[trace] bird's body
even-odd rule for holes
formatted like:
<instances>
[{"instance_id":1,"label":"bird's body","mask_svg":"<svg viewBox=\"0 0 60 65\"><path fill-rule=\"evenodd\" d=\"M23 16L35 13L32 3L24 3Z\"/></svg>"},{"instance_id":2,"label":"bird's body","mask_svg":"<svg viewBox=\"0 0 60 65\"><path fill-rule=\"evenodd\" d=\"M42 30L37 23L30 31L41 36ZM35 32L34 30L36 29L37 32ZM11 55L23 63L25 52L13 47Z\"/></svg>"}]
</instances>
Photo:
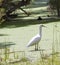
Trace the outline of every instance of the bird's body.
<instances>
[{"instance_id":1,"label":"bird's body","mask_svg":"<svg viewBox=\"0 0 60 65\"><path fill-rule=\"evenodd\" d=\"M42 27L46 27L43 25L42 24L39 28L39 34L38 34L31 39L27 45L27 47L29 47L35 45L35 50L38 50L38 44L41 39L42 35Z\"/></svg>"},{"instance_id":2,"label":"bird's body","mask_svg":"<svg viewBox=\"0 0 60 65\"><path fill-rule=\"evenodd\" d=\"M32 46L36 44L39 43L39 42L41 38L39 34L38 34L32 38L31 41L30 40L27 46L29 46L27 47Z\"/></svg>"}]
</instances>

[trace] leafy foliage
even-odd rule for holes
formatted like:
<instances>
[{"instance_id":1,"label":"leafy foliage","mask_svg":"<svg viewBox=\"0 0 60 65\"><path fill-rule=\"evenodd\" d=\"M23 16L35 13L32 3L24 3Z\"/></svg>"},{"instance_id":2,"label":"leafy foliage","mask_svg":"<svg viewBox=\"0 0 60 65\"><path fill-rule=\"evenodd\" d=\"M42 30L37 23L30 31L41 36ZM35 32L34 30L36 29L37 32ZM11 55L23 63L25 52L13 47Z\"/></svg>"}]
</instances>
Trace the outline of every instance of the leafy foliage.
<instances>
[{"instance_id":1,"label":"leafy foliage","mask_svg":"<svg viewBox=\"0 0 60 65\"><path fill-rule=\"evenodd\" d=\"M58 16L60 16L60 0L49 0L49 4L51 9L56 10Z\"/></svg>"}]
</instances>

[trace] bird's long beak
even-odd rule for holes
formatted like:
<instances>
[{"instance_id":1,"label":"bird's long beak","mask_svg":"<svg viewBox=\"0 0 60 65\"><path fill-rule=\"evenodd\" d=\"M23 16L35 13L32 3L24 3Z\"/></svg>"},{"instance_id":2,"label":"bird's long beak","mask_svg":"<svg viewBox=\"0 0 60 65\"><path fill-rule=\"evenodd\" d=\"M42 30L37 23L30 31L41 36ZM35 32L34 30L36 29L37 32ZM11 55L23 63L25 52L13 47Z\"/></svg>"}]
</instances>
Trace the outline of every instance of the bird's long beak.
<instances>
[{"instance_id":1,"label":"bird's long beak","mask_svg":"<svg viewBox=\"0 0 60 65\"><path fill-rule=\"evenodd\" d=\"M43 27L47 28L47 26L43 25Z\"/></svg>"},{"instance_id":2,"label":"bird's long beak","mask_svg":"<svg viewBox=\"0 0 60 65\"><path fill-rule=\"evenodd\" d=\"M45 26L43 27L47 28L47 26Z\"/></svg>"}]
</instances>

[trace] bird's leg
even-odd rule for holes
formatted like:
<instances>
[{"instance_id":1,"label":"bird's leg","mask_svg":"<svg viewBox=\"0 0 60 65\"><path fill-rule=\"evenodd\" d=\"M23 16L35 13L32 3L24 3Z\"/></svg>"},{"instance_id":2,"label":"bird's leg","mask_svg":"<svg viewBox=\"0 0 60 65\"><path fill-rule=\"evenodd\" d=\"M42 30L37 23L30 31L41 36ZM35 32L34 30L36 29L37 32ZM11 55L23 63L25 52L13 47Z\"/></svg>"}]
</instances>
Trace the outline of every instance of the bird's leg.
<instances>
[{"instance_id":1,"label":"bird's leg","mask_svg":"<svg viewBox=\"0 0 60 65\"><path fill-rule=\"evenodd\" d=\"M35 44L35 51L39 50L38 49L38 44Z\"/></svg>"},{"instance_id":2,"label":"bird's leg","mask_svg":"<svg viewBox=\"0 0 60 65\"><path fill-rule=\"evenodd\" d=\"M38 44L36 44L36 50L38 50Z\"/></svg>"},{"instance_id":3,"label":"bird's leg","mask_svg":"<svg viewBox=\"0 0 60 65\"><path fill-rule=\"evenodd\" d=\"M35 52L36 50L36 43L35 45Z\"/></svg>"}]
</instances>

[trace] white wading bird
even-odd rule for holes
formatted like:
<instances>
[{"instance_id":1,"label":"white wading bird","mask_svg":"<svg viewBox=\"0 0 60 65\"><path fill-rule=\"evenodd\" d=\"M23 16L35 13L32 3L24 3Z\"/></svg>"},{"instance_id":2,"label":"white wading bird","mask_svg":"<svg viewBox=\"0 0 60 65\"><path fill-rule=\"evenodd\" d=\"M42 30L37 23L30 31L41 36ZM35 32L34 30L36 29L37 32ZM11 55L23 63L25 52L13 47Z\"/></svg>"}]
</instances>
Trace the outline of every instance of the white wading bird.
<instances>
[{"instance_id":1,"label":"white wading bird","mask_svg":"<svg viewBox=\"0 0 60 65\"><path fill-rule=\"evenodd\" d=\"M47 27L43 25L40 25L39 30L39 34L38 34L31 39L27 45L27 47L29 47L35 45L35 50L38 50L38 44L41 39L42 35L42 27Z\"/></svg>"}]
</instances>

